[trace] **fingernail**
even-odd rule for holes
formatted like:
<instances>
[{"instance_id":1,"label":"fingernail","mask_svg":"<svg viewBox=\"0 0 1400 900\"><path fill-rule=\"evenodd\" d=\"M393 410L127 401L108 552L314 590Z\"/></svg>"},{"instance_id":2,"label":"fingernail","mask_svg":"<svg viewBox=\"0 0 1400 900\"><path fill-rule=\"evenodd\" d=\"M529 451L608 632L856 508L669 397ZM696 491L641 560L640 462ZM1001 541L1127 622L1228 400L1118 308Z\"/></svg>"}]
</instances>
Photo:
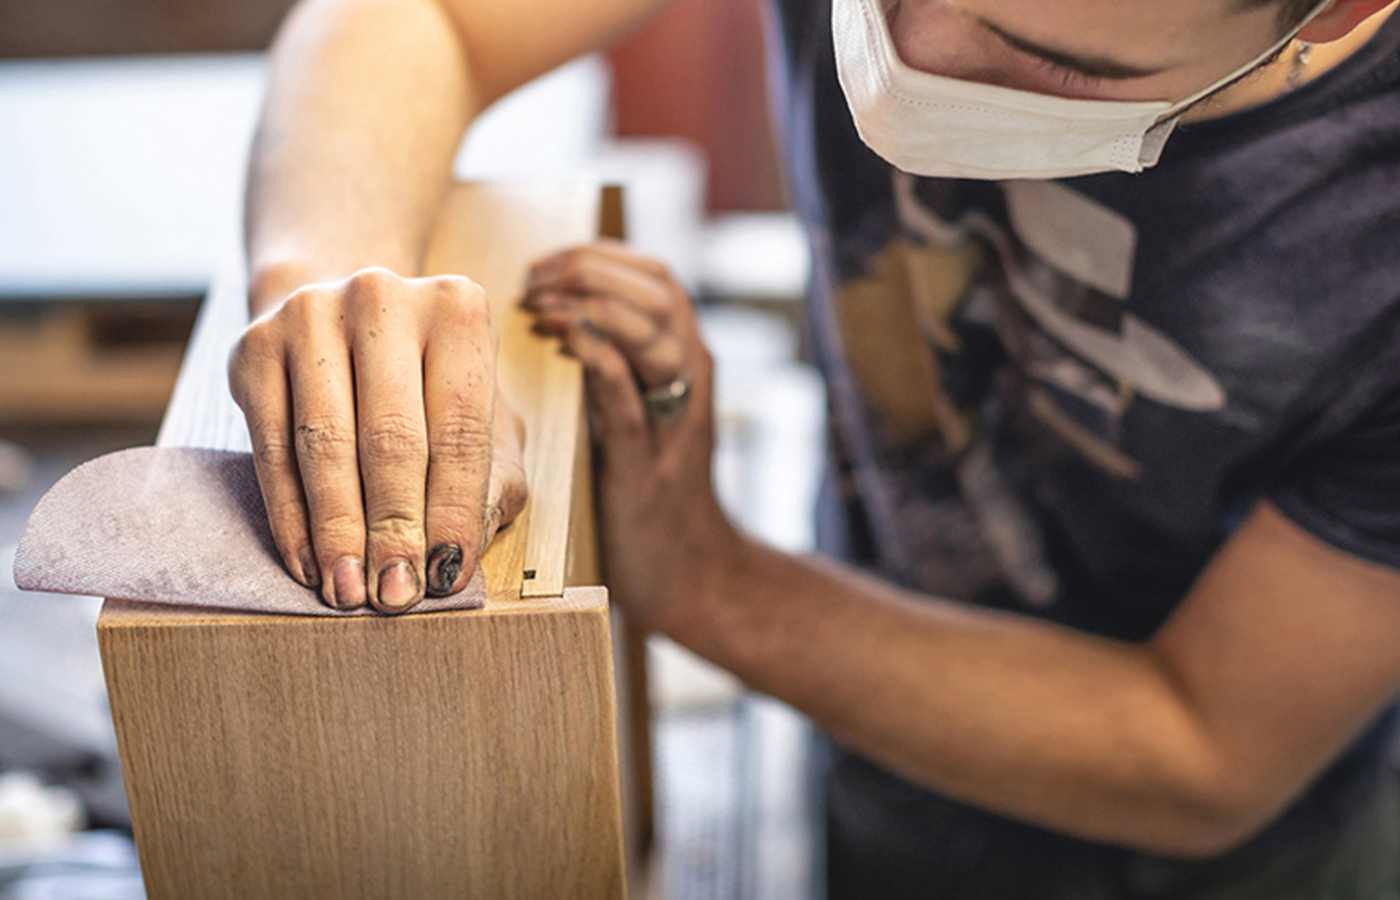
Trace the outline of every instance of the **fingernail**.
<instances>
[{"instance_id":1,"label":"fingernail","mask_svg":"<svg viewBox=\"0 0 1400 900\"><path fill-rule=\"evenodd\" d=\"M333 580L334 594L332 598L332 605L342 609L355 608L363 605L366 601L366 589L363 564L362 559L346 556L336 561L333 568Z\"/></svg>"},{"instance_id":2,"label":"fingernail","mask_svg":"<svg viewBox=\"0 0 1400 900\"><path fill-rule=\"evenodd\" d=\"M450 594L462 570L463 554L461 548L454 544L443 544L434 548L428 559L427 571L428 593L433 596L440 597Z\"/></svg>"},{"instance_id":3,"label":"fingernail","mask_svg":"<svg viewBox=\"0 0 1400 900\"><path fill-rule=\"evenodd\" d=\"M405 561L401 560L393 563L381 570L378 587L378 601L381 606L390 607L400 607L408 605L417 597L419 586L416 575L410 565Z\"/></svg>"},{"instance_id":4,"label":"fingernail","mask_svg":"<svg viewBox=\"0 0 1400 900\"><path fill-rule=\"evenodd\" d=\"M299 559L305 583L312 588L318 588L321 583L321 576L318 563L310 545L301 547L299 554Z\"/></svg>"}]
</instances>

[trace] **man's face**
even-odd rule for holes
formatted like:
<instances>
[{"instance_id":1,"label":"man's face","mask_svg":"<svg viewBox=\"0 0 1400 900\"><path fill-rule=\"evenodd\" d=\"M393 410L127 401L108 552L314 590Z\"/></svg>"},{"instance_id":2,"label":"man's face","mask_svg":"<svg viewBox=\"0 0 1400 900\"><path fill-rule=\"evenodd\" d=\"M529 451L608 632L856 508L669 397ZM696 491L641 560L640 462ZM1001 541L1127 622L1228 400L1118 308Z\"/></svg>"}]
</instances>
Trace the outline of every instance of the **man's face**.
<instances>
[{"instance_id":1,"label":"man's face","mask_svg":"<svg viewBox=\"0 0 1400 900\"><path fill-rule=\"evenodd\" d=\"M887 16L899 56L911 67L940 75L1058 96L1113 100L1182 100L1234 72L1268 50L1279 39L1276 4L1239 12L1231 0L899 0Z\"/></svg>"}]
</instances>

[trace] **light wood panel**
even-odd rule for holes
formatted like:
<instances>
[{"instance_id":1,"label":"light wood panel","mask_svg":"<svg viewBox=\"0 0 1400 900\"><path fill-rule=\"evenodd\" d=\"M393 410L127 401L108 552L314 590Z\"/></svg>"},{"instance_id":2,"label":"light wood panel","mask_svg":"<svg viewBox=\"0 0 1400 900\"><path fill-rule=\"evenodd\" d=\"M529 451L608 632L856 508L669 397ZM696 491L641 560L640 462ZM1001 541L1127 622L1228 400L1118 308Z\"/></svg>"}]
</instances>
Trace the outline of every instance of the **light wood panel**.
<instances>
[{"instance_id":1,"label":"light wood panel","mask_svg":"<svg viewBox=\"0 0 1400 900\"><path fill-rule=\"evenodd\" d=\"M266 622L252 617L202 615L171 624L156 610L128 605L104 613L103 654L143 873L151 900L322 898L618 898L624 894L612 676L605 591L574 589L532 611Z\"/></svg>"},{"instance_id":2,"label":"light wood panel","mask_svg":"<svg viewBox=\"0 0 1400 900\"><path fill-rule=\"evenodd\" d=\"M578 448L583 376L577 363L559 354L555 341L544 340L530 333L532 319L518 307L527 266L546 253L596 237L599 220L599 188L595 182L566 181L526 185L479 185L451 196L444 210L440 228L427 256L425 270L430 273L465 272L487 290L499 339L501 390L526 419L525 465L532 498L523 521L500 537L483 561L490 584L512 589L518 583L517 598L558 596L564 589L574 467L569 464Z\"/></svg>"},{"instance_id":3,"label":"light wood panel","mask_svg":"<svg viewBox=\"0 0 1400 900\"><path fill-rule=\"evenodd\" d=\"M108 602L99 623L99 636L137 841L150 898L279 898L622 897L626 891L611 639L605 590L588 585L599 576L580 371L551 344L530 334L528 317L515 307L529 261L597 233L597 186L571 182L526 187L470 186L453 193L427 260L428 271L467 273L487 289L499 333L501 386L526 419L530 500L521 518L498 538L483 559L489 591L485 610L356 620L274 617ZM237 445L246 439L217 389L210 386L241 319L234 309L206 308L161 438L164 444ZM210 303L240 303L242 291L224 289Z\"/></svg>"}]
</instances>

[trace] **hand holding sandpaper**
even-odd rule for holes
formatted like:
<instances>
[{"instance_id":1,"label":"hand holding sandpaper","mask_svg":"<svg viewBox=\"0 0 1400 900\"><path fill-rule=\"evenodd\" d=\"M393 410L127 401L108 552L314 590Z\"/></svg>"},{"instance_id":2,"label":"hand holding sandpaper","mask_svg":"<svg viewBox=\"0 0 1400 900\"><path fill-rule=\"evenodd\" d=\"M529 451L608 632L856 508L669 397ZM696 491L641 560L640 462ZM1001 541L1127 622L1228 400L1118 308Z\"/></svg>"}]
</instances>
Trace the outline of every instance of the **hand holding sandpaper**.
<instances>
[{"instance_id":1,"label":"hand holding sandpaper","mask_svg":"<svg viewBox=\"0 0 1400 900\"><path fill-rule=\"evenodd\" d=\"M250 454L180 448L140 448L103 456L67 474L36 506L22 536L16 556L15 580L24 589L291 615L341 616L373 614L371 607L340 611L324 604L315 592L293 580L283 566L272 537ZM487 594L479 567L462 591L445 597L427 597L413 611L480 608Z\"/></svg>"},{"instance_id":2,"label":"hand holding sandpaper","mask_svg":"<svg viewBox=\"0 0 1400 900\"><path fill-rule=\"evenodd\" d=\"M406 279L384 268L367 268L339 281L307 283L299 277L280 285L261 278L249 295L255 322L247 326L228 360L229 391L245 415L273 538L289 574L341 610L369 604L382 612L402 612L429 596L446 596L462 588L495 530L511 522L524 506L523 423L496 389L496 338L484 289L465 277L450 275Z\"/></svg>"}]
</instances>

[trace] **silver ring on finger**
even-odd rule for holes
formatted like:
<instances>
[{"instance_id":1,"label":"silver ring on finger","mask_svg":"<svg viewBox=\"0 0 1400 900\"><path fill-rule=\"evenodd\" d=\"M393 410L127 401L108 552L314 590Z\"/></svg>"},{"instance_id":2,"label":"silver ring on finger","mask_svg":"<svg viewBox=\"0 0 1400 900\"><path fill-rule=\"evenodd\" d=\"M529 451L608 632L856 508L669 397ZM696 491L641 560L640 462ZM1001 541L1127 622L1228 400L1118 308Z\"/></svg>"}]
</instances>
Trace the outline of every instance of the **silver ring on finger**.
<instances>
[{"instance_id":1,"label":"silver ring on finger","mask_svg":"<svg viewBox=\"0 0 1400 900\"><path fill-rule=\"evenodd\" d=\"M649 418L656 419L672 418L683 413L687 405L690 393L690 383L686 378L678 377L669 383L645 389L643 393L643 399Z\"/></svg>"}]
</instances>

